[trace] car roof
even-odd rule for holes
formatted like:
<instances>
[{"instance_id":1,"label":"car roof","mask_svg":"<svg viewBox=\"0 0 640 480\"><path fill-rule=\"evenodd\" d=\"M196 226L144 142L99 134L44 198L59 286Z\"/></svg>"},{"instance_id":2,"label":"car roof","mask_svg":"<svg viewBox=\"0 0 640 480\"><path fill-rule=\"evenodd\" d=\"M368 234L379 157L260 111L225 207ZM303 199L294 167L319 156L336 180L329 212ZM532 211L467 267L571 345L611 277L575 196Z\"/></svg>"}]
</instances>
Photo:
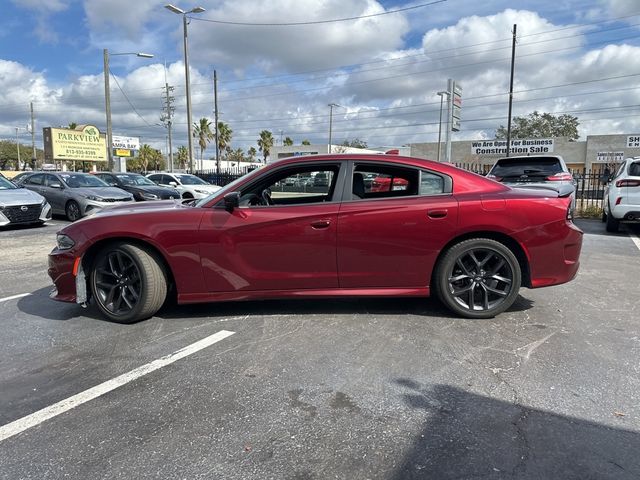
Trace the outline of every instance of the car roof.
<instances>
[{"instance_id":1,"label":"car roof","mask_svg":"<svg viewBox=\"0 0 640 480\"><path fill-rule=\"evenodd\" d=\"M563 160L562 156L553 154L537 154L533 155L520 155L505 157L501 157L497 159L497 161L504 160L532 159L541 158L555 158L559 160Z\"/></svg>"}]
</instances>

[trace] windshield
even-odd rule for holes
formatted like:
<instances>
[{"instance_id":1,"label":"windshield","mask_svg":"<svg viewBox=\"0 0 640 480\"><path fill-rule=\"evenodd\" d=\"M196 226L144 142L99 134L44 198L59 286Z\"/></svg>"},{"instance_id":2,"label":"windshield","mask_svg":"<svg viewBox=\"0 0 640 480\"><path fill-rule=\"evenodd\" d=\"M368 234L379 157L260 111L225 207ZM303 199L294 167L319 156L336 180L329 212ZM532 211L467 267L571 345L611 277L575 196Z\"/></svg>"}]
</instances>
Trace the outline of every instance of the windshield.
<instances>
[{"instance_id":1,"label":"windshield","mask_svg":"<svg viewBox=\"0 0 640 480\"><path fill-rule=\"evenodd\" d=\"M6 179L2 177L0 177L0 190L16 189L17 187L13 183Z\"/></svg>"},{"instance_id":2,"label":"windshield","mask_svg":"<svg viewBox=\"0 0 640 480\"><path fill-rule=\"evenodd\" d=\"M230 183L224 186L219 190L212 194L206 197L199 200L195 205L197 207L202 206L207 203L215 196L224 195L230 192L235 191L235 187L242 181L249 179L261 172L263 166L261 166L248 173L236 179Z\"/></svg>"},{"instance_id":3,"label":"windshield","mask_svg":"<svg viewBox=\"0 0 640 480\"><path fill-rule=\"evenodd\" d=\"M130 186L142 185L153 186L157 185L149 179L141 175L127 174L119 174L115 176L125 185Z\"/></svg>"},{"instance_id":4,"label":"windshield","mask_svg":"<svg viewBox=\"0 0 640 480\"><path fill-rule=\"evenodd\" d=\"M60 176L66 185L70 188L102 187L109 186L103 181L95 176L87 174L61 174Z\"/></svg>"},{"instance_id":5,"label":"windshield","mask_svg":"<svg viewBox=\"0 0 640 480\"><path fill-rule=\"evenodd\" d=\"M489 173L495 176L503 178L508 177L518 177L526 175L537 176L550 176L562 172L562 166L560 162L557 158L550 157L542 158L531 157L530 159L515 158L509 159L499 159Z\"/></svg>"},{"instance_id":6,"label":"windshield","mask_svg":"<svg viewBox=\"0 0 640 480\"><path fill-rule=\"evenodd\" d=\"M179 179L180 183L184 185L209 185L208 183L198 177L194 175L186 174L176 174L175 176Z\"/></svg>"}]
</instances>

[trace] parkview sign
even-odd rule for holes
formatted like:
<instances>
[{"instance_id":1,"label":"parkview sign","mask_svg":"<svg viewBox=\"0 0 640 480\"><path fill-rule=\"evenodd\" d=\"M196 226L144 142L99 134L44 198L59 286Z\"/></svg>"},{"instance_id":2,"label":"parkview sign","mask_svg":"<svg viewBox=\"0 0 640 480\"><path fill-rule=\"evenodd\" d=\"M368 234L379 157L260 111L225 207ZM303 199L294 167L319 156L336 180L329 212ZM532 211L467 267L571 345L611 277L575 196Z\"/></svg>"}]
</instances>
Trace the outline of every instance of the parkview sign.
<instances>
[{"instance_id":1,"label":"parkview sign","mask_svg":"<svg viewBox=\"0 0 640 480\"><path fill-rule=\"evenodd\" d=\"M73 129L69 129L47 127L43 129L45 156L46 161L107 161L106 148L106 143L104 135L93 125L83 125Z\"/></svg>"}]
</instances>

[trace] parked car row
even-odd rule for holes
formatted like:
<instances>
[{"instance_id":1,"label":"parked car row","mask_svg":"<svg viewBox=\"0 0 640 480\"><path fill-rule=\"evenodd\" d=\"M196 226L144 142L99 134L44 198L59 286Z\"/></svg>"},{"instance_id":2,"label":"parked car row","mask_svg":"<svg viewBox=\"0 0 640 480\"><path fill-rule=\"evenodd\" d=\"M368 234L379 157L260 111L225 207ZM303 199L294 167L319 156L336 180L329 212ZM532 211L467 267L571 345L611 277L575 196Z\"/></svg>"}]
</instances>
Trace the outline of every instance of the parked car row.
<instances>
[{"instance_id":1,"label":"parked car row","mask_svg":"<svg viewBox=\"0 0 640 480\"><path fill-rule=\"evenodd\" d=\"M220 189L220 187L208 184L194 175L156 173L145 176L133 173L122 173L100 172L91 174L78 172L22 172L11 181L5 180L5 190L20 190L25 200L27 195L26 191L37 194L40 202L45 199L51 213L66 216L71 222L83 217L109 207L126 202L140 201L203 198ZM40 220L31 216L21 215L19 220L8 220L7 215L1 214L0 225L11 223L36 223Z\"/></svg>"}]
</instances>

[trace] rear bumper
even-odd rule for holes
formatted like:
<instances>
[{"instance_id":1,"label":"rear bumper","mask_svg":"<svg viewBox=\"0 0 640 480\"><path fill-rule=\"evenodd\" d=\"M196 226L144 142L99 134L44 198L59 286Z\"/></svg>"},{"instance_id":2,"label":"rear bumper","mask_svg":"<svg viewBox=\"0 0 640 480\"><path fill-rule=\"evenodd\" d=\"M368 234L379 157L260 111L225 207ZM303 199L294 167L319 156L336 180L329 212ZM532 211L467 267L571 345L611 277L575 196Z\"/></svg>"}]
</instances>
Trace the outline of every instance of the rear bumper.
<instances>
[{"instance_id":1,"label":"rear bumper","mask_svg":"<svg viewBox=\"0 0 640 480\"><path fill-rule=\"evenodd\" d=\"M536 231L535 237L529 238L526 243L529 247L531 288L538 288L566 283L574 279L579 269L580 264L579 259L581 251L583 236L583 232L571 222L563 221L546 225Z\"/></svg>"}]
</instances>

